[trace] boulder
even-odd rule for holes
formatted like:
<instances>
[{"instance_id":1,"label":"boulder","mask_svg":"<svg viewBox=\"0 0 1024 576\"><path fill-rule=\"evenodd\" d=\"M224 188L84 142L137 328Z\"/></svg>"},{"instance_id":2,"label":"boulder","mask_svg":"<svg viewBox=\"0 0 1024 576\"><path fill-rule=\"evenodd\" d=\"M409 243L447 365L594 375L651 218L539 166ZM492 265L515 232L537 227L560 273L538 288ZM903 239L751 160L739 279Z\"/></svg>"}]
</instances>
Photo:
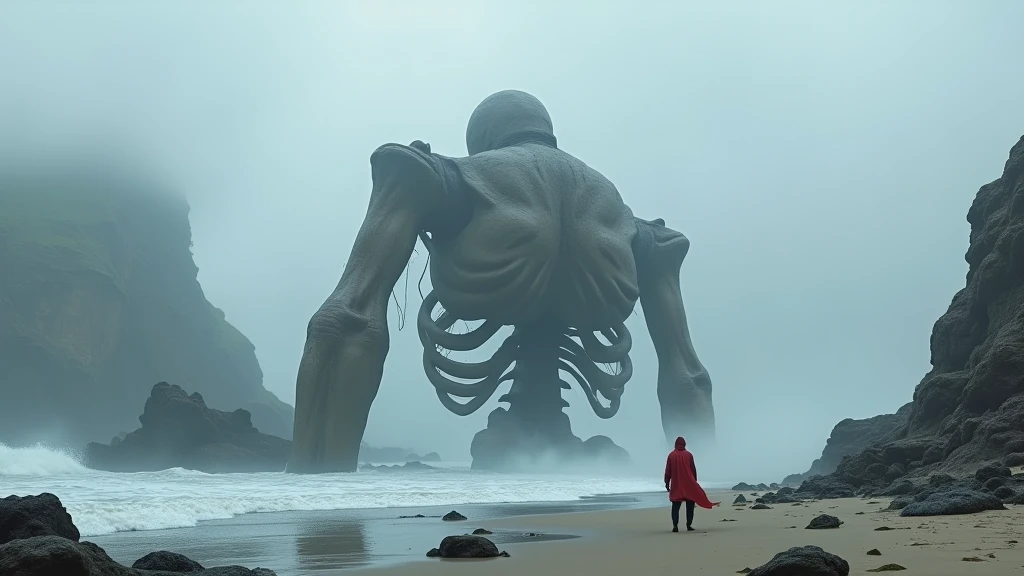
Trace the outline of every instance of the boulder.
<instances>
[{"instance_id":1,"label":"boulder","mask_svg":"<svg viewBox=\"0 0 1024 576\"><path fill-rule=\"evenodd\" d=\"M934 493L929 495L922 501L910 503L901 510L900 516L931 516L969 514L991 510L1005 510L1005 506L998 497L982 492L958 489Z\"/></svg>"},{"instance_id":2,"label":"boulder","mask_svg":"<svg viewBox=\"0 0 1024 576\"><path fill-rule=\"evenodd\" d=\"M749 572L748 576L849 576L850 569L847 561L816 546L805 546L803 547L795 547L775 555L768 563Z\"/></svg>"},{"instance_id":3,"label":"boulder","mask_svg":"<svg viewBox=\"0 0 1024 576\"><path fill-rule=\"evenodd\" d=\"M1024 466L1024 452L1015 452L1009 454L1005 456L1002 462L1004 466L1011 467L1019 467Z\"/></svg>"},{"instance_id":4,"label":"boulder","mask_svg":"<svg viewBox=\"0 0 1024 576\"><path fill-rule=\"evenodd\" d=\"M43 493L37 496L29 496L21 497L13 495L0 500L0 545L14 540L48 535L59 536L74 541L80 540L80 534L71 517L57 496L49 493Z\"/></svg>"},{"instance_id":5,"label":"boulder","mask_svg":"<svg viewBox=\"0 0 1024 576\"><path fill-rule=\"evenodd\" d=\"M811 520L806 529L831 529L838 528L844 523L836 517L826 514L822 514Z\"/></svg>"},{"instance_id":6,"label":"boulder","mask_svg":"<svg viewBox=\"0 0 1024 576\"><path fill-rule=\"evenodd\" d=\"M131 567L140 570L162 571L178 573L186 573L199 572L204 570L203 566L181 554L165 551L159 551L150 553L134 562Z\"/></svg>"},{"instance_id":7,"label":"boulder","mask_svg":"<svg viewBox=\"0 0 1024 576\"><path fill-rule=\"evenodd\" d=\"M1000 499L1005 502L1011 501L1016 495L1016 491L1012 488L1008 486L1001 486L992 491L994 496Z\"/></svg>"},{"instance_id":8,"label":"boulder","mask_svg":"<svg viewBox=\"0 0 1024 576\"><path fill-rule=\"evenodd\" d=\"M442 521L462 521L467 520L467 517L453 510L442 517Z\"/></svg>"},{"instance_id":9,"label":"boulder","mask_svg":"<svg viewBox=\"0 0 1024 576\"><path fill-rule=\"evenodd\" d=\"M476 558L491 558L500 556L501 554L493 542L483 536L471 535L457 535L444 538L437 549L437 557L465 559Z\"/></svg>"},{"instance_id":10,"label":"boulder","mask_svg":"<svg viewBox=\"0 0 1024 576\"><path fill-rule=\"evenodd\" d=\"M732 487L732 491L751 492L757 489L753 485L742 482Z\"/></svg>"},{"instance_id":11,"label":"boulder","mask_svg":"<svg viewBox=\"0 0 1024 576\"><path fill-rule=\"evenodd\" d=\"M981 482L986 482L992 479L1010 478L1012 474L1009 468L1003 465L997 464L991 464L978 469L975 474L976 479Z\"/></svg>"},{"instance_id":12,"label":"boulder","mask_svg":"<svg viewBox=\"0 0 1024 576\"><path fill-rule=\"evenodd\" d=\"M745 498L743 494L738 494L733 503L735 505L744 504L748 502L746 498Z\"/></svg>"},{"instance_id":13,"label":"boulder","mask_svg":"<svg viewBox=\"0 0 1024 576\"><path fill-rule=\"evenodd\" d=\"M250 413L242 409L226 412L207 407L202 394L196 393L188 394L179 386L161 382L154 386L139 419L142 427L124 437L117 445L90 443L86 451L86 464L92 468L120 472L133 472L181 467L210 473L234 472L283 471L291 451L291 441L261 433L252 425Z\"/></svg>"}]
</instances>

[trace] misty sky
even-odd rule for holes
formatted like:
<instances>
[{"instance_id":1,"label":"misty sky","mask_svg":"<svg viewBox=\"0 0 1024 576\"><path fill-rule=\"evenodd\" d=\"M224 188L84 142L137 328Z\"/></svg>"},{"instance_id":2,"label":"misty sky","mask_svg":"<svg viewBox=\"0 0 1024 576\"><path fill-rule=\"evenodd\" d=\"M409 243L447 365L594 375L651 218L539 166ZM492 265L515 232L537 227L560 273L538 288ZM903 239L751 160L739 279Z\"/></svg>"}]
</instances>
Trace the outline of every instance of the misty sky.
<instances>
[{"instance_id":1,"label":"misty sky","mask_svg":"<svg viewBox=\"0 0 1024 576\"><path fill-rule=\"evenodd\" d=\"M544 2L340 1L334 2L3 2L0 9L0 138L6 146L61 154L100 147L122 150L127 161L143 162L191 199L195 257L206 294L254 342L268 389L291 403L307 320L336 284L366 207L370 186L369 155L379 144L423 139L442 155L465 155L465 125L477 102L498 89L525 89L540 98L550 111L560 146L611 178L639 218L661 217L692 240L681 278L695 347L712 376L721 443L714 471L725 480L768 480L806 469L839 419L891 412L907 401L929 366L928 340L932 325L964 283L968 208L978 187L998 177L1010 148L1024 132L1023 2L944 1L804 2ZM470 439L497 405L495 398L471 418L447 414L421 372L419 343L412 325L400 330L391 306L392 348L366 437L375 444L399 444L467 460ZM565 394L577 435L608 434L645 462L664 457L655 391L656 360L641 316L633 317L635 374L613 421L599 421L577 389ZM421 302L415 286L425 260L423 248L411 266L407 305L412 315Z\"/></svg>"}]
</instances>

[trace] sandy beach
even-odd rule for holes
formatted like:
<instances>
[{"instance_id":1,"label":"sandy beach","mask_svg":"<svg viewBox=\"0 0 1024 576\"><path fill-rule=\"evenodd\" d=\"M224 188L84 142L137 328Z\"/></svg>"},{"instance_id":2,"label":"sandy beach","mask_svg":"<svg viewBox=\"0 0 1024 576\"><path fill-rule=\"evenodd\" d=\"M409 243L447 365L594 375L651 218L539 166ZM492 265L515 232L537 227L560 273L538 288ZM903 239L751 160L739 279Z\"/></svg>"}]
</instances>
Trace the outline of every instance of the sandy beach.
<instances>
[{"instance_id":1,"label":"sandy beach","mask_svg":"<svg viewBox=\"0 0 1024 576\"><path fill-rule=\"evenodd\" d=\"M1014 541L1024 539L1024 507L970 515L902 519L897 512L886 510L888 500L848 499L777 505L765 511L730 505L736 493L718 493L712 498L724 504L711 511L697 509L694 532L671 533L667 507L515 517L480 523L469 520L461 525L468 531L482 526L497 534L526 532L572 534L581 538L499 546L510 553L512 557L478 561L423 560L403 565L356 570L360 574L405 574L424 576L447 574L562 576L569 574L605 575L642 574L733 574L765 564L775 554L794 546L816 545L849 561L853 575L894 562L907 568L906 573L934 576L1003 575L1021 572L1024 567L1024 547ZM818 514L830 514L845 522L839 529L809 530L804 527ZM866 555L873 548L881 552L880 556Z\"/></svg>"}]
</instances>

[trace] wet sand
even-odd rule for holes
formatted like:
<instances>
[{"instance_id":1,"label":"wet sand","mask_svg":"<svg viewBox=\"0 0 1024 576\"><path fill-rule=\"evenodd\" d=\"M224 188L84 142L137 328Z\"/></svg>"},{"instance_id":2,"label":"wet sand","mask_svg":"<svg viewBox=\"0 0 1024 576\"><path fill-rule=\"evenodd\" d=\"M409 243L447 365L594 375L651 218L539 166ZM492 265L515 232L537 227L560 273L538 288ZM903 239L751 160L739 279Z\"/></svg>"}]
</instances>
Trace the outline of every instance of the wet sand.
<instances>
[{"instance_id":1,"label":"wet sand","mask_svg":"<svg viewBox=\"0 0 1024 576\"><path fill-rule=\"evenodd\" d=\"M398 566L357 570L359 574L404 574L419 576L463 574L536 576L576 574L616 576L650 574L732 574L764 564L777 553L794 546L817 545L849 561L852 574L867 574L867 570L894 563L904 566L907 574L946 576L1024 574L1024 545L1012 541L1024 541L1024 506L1009 506L1007 510L968 515L902 519L897 512L885 510L888 500L851 499L775 505L767 511L729 505L737 493L721 493L711 499L724 501L722 506L710 511L697 509L694 532L671 533L668 507L515 517L465 525L468 529L481 525L497 534L531 532L578 535L578 539L498 545L513 557L478 561L426 559ZM809 530L804 527L819 513L836 516L845 523L837 529ZM881 556L866 555L871 548L881 551ZM419 545L425 550L438 542L424 542Z\"/></svg>"},{"instance_id":2,"label":"wet sand","mask_svg":"<svg viewBox=\"0 0 1024 576\"><path fill-rule=\"evenodd\" d=\"M411 562L409 570L447 535L466 532L522 515L540 519L547 515L642 508L663 504L665 493L602 496L567 502L466 505L431 507L259 513L242 515L230 519L205 521L194 527L148 531L125 532L83 538L102 546L112 558L129 566L137 559L154 550L167 550L184 554L208 567L234 564L273 569L281 576L326 576L332 574L351 574L353 569L370 566L387 567ZM517 542L533 542L571 538L577 535L551 533L529 535L537 530L508 529L490 537L499 545L506 548ZM440 517L454 508L470 519L463 522L442 522Z\"/></svg>"}]
</instances>

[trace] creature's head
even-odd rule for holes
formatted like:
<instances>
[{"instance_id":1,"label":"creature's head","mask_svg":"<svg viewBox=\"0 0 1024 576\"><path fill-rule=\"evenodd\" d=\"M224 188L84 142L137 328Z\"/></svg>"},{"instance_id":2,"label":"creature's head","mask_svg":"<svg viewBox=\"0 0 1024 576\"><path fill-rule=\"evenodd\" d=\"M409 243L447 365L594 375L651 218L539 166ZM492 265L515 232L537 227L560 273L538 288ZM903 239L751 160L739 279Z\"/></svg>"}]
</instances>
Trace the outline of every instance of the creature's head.
<instances>
[{"instance_id":1,"label":"creature's head","mask_svg":"<svg viewBox=\"0 0 1024 576\"><path fill-rule=\"evenodd\" d=\"M467 126L466 137L468 152L471 155L525 142L540 142L556 147L551 120L547 111L541 102L533 96L521 91L507 90L493 94L482 101L473 112Z\"/></svg>"},{"instance_id":2,"label":"creature's head","mask_svg":"<svg viewBox=\"0 0 1024 576\"><path fill-rule=\"evenodd\" d=\"M686 448L686 442L684 438L680 436L676 438L675 443L675 449L680 450L682 450Z\"/></svg>"}]
</instances>

